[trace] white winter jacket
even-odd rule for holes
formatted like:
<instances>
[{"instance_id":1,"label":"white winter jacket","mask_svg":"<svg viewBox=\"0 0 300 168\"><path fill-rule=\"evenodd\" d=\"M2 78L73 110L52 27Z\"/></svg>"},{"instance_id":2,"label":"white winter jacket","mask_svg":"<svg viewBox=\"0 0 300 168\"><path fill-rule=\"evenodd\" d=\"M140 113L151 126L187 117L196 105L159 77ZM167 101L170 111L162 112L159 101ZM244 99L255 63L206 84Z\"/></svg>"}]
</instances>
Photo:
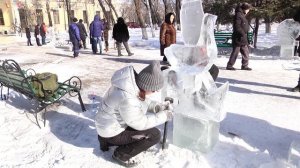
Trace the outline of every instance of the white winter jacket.
<instances>
[{"instance_id":1,"label":"white winter jacket","mask_svg":"<svg viewBox=\"0 0 300 168\"><path fill-rule=\"evenodd\" d=\"M95 122L96 128L99 135L106 138L115 136L119 134L125 130L129 126L137 130L144 130L149 129L164 123L167 119L166 113L162 111L157 113L146 113L152 103L148 100L143 101L138 98L139 89L136 84L135 80L134 69L132 66L128 66L116 71L112 77L111 82L111 86L104 96L101 105L97 114L96 113Z\"/></svg>"}]
</instances>

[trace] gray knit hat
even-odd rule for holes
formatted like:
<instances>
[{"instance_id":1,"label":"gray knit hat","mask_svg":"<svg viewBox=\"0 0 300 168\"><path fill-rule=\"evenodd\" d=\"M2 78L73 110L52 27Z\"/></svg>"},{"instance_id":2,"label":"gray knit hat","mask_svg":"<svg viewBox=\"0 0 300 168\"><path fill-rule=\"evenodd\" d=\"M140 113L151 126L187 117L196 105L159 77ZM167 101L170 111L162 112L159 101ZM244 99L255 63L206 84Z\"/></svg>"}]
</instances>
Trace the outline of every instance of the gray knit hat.
<instances>
[{"instance_id":1,"label":"gray knit hat","mask_svg":"<svg viewBox=\"0 0 300 168\"><path fill-rule=\"evenodd\" d=\"M137 86L141 89L145 91L156 91L162 88L164 83L163 75L161 70L159 61L152 61L151 64L146 67L137 75L136 76L136 80Z\"/></svg>"}]
</instances>

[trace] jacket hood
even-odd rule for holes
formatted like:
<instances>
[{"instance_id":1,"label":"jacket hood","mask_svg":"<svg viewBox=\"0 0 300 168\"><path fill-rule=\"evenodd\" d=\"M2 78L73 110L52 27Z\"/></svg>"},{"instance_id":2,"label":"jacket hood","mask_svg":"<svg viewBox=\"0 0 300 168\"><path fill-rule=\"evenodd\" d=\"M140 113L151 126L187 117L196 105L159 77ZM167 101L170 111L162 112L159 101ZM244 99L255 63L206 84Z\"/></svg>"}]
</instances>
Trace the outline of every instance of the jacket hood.
<instances>
[{"instance_id":1,"label":"jacket hood","mask_svg":"<svg viewBox=\"0 0 300 168\"><path fill-rule=\"evenodd\" d=\"M95 15L94 17L94 21L100 21L100 16L99 15Z\"/></svg>"},{"instance_id":2,"label":"jacket hood","mask_svg":"<svg viewBox=\"0 0 300 168\"><path fill-rule=\"evenodd\" d=\"M138 93L139 90L136 84L135 77L135 72L133 67L132 66L128 66L119 70L114 73L111 79L111 82L113 86L130 93L133 94Z\"/></svg>"},{"instance_id":3,"label":"jacket hood","mask_svg":"<svg viewBox=\"0 0 300 168\"><path fill-rule=\"evenodd\" d=\"M125 24L125 22L123 18L121 17L120 16L117 20L117 23L120 24Z\"/></svg>"}]
</instances>

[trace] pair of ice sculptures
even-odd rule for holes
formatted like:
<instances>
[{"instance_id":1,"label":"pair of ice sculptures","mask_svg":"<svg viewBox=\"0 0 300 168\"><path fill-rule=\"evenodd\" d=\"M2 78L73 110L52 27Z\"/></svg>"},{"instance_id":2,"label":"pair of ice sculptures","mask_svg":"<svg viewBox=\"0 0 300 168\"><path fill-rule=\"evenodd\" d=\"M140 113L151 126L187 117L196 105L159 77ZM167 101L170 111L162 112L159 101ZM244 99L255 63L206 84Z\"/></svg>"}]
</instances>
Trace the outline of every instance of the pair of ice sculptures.
<instances>
[{"instance_id":1,"label":"pair of ice sculptures","mask_svg":"<svg viewBox=\"0 0 300 168\"><path fill-rule=\"evenodd\" d=\"M214 27L217 16L209 14L204 14L201 0L183 0L180 13L181 25L181 31L184 45L174 44L165 49L165 54L172 66L164 72L166 82L162 92L162 100L166 97L172 97L175 101L174 105L173 138L173 144L182 147L190 149L194 151L206 152L212 149L212 148L218 140L219 132L219 122L223 119L224 115L222 111L222 107L225 96L228 90L228 83L225 84L218 88L215 83L208 70L210 69L217 57L217 48L214 36Z\"/></svg>"}]
</instances>

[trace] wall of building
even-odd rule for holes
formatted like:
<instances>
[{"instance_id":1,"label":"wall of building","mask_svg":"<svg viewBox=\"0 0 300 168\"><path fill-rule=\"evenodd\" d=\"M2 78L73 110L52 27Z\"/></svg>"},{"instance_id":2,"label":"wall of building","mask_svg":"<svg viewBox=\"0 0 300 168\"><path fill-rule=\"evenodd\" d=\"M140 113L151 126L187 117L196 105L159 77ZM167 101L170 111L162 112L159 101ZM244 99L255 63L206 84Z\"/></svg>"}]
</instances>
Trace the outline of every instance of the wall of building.
<instances>
[{"instance_id":1,"label":"wall of building","mask_svg":"<svg viewBox=\"0 0 300 168\"><path fill-rule=\"evenodd\" d=\"M20 26L20 22L25 22L25 20L20 20L18 9L26 9L31 12L27 18L27 23L32 27L37 24L36 8L42 10L43 21L49 28L49 23L48 16L46 8L46 0L41 1L39 0L0 0L0 8L2 9L5 20L5 25L3 26L0 25L0 31L7 30L11 29L13 21L14 16L18 19L18 23ZM88 24L92 22L97 11L100 12L100 17L104 19L104 15L98 1L96 0L71 0L71 10L74 10L74 16L79 19L83 19L83 11L87 11L87 16L88 20L85 27L88 27ZM49 0L50 12L53 25L55 31L58 32L66 31L68 28L68 19L65 2L57 2L60 0ZM54 18L53 11L58 11L59 15L59 23L57 24L54 23ZM11 3L9 7L6 6L6 2ZM118 5L115 5L117 9L118 11Z\"/></svg>"}]
</instances>

